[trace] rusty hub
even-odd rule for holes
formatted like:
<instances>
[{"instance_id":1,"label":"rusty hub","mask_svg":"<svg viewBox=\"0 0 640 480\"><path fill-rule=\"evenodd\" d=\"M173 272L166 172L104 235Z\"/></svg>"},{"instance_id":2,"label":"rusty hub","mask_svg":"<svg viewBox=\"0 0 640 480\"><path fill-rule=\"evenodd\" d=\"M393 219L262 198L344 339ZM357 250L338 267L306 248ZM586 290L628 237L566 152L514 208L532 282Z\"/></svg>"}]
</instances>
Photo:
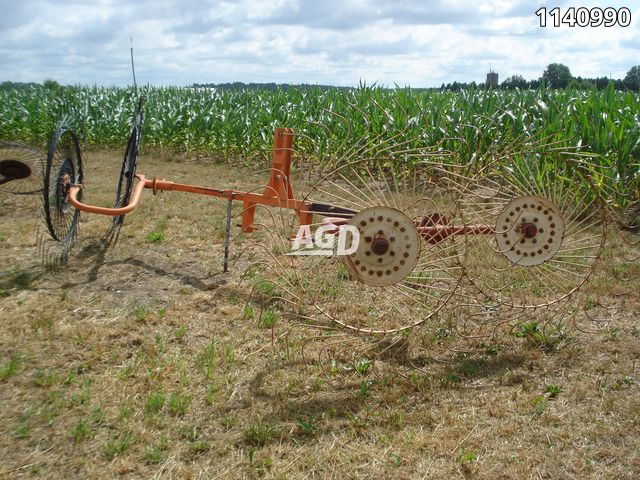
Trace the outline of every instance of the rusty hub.
<instances>
[{"instance_id":1,"label":"rusty hub","mask_svg":"<svg viewBox=\"0 0 640 480\"><path fill-rule=\"evenodd\" d=\"M385 206L367 208L357 213L349 220L349 224L356 226L360 233L360 241L356 251L348 256L342 257L343 262L354 278L364 284L375 286L387 286L395 284L406 278L414 269L418 262L421 245L421 237L413 220L397 209Z\"/></svg>"},{"instance_id":2,"label":"rusty hub","mask_svg":"<svg viewBox=\"0 0 640 480\"><path fill-rule=\"evenodd\" d=\"M512 263L523 266L532 266L539 265L552 258L560 248L564 238L565 224L557 206L549 199L538 196L521 196L513 199L509 203L497 217L495 231L496 244L500 252Z\"/></svg>"},{"instance_id":3,"label":"rusty hub","mask_svg":"<svg viewBox=\"0 0 640 480\"><path fill-rule=\"evenodd\" d=\"M62 162L59 170L56 185L55 198L56 196L56 205L60 213L66 214L72 207L68 197L69 189L73 182L75 174L72 160L69 157Z\"/></svg>"},{"instance_id":4,"label":"rusty hub","mask_svg":"<svg viewBox=\"0 0 640 480\"><path fill-rule=\"evenodd\" d=\"M530 239L534 238L537 234L538 230L537 226L533 223L524 223L520 224L519 229L525 239Z\"/></svg>"},{"instance_id":5,"label":"rusty hub","mask_svg":"<svg viewBox=\"0 0 640 480\"><path fill-rule=\"evenodd\" d=\"M386 238L382 237L376 237L371 243L371 252L377 255L382 255L386 254L389 250L389 242Z\"/></svg>"}]
</instances>

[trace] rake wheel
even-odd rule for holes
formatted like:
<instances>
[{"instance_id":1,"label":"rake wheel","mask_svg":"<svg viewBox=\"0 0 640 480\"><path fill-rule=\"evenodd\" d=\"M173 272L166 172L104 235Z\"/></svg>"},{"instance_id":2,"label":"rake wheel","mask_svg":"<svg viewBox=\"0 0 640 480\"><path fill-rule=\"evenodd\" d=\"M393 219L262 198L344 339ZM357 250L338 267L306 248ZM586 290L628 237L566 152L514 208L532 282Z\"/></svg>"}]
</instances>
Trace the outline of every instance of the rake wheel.
<instances>
[{"instance_id":1,"label":"rake wheel","mask_svg":"<svg viewBox=\"0 0 640 480\"><path fill-rule=\"evenodd\" d=\"M0 191L18 195L30 195L42 193L42 180L44 156L41 152L33 148L18 142L14 142L0 141Z\"/></svg>"},{"instance_id":2,"label":"rake wheel","mask_svg":"<svg viewBox=\"0 0 640 480\"><path fill-rule=\"evenodd\" d=\"M470 280L482 295L481 303L503 305L510 307L537 307L550 305L569 297L587 281L601 255L605 240L606 216L604 205L578 163L551 148L546 152L525 152L500 160L489 166L463 188L461 204L466 220L492 226L494 234L472 239L469 243L467 272Z\"/></svg>"},{"instance_id":3,"label":"rake wheel","mask_svg":"<svg viewBox=\"0 0 640 480\"><path fill-rule=\"evenodd\" d=\"M141 135L143 98L141 97L139 101L134 120L133 128L129 136L120 172L116 194L115 208L124 207L129 203L136 171ZM117 243L118 235L123 225L125 216L121 215L112 218L112 223L105 237L105 244Z\"/></svg>"},{"instance_id":4,"label":"rake wheel","mask_svg":"<svg viewBox=\"0 0 640 480\"><path fill-rule=\"evenodd\" d=\"M73 131L62 125L55 131L50 140L44 174L43 191L43 201L44 221L49 234L56 247L48 249L48 253L53 253L57 260L64 260L74 241L77 231L80 214L69 202L67 195L70 185L82 183L84 177L82 159L77 137ZM83 198L80 191L78 198Z\"/></svg>"},{"instance_id":5,"label":"rake wheel","mask_svg":"<svg viewBox=\"0 0 640 480\"><path fill-rule=\"evenodd\" d=\"M291 241L298 229L297 217L281 210L269 210L263 230L269 234L271 261L266 264L263 274L269 277L291 317L305 324L322 328L340 327L364 334L385 335L407 330L427 322L452 298L462 278L465 249L465 235L453 235L440 238L425 226L443 226L458 220L459 210L455 196L434 179L443 173L439 164L425 164L408 170L380 159L352 162L333 171L312 187L304 197L316 223L311 227L312 235L317 235L319 226L333 224L334 243L340 243L340 225L348 225L359 230L359 241L356 250L345 255L291 255ZM352 246L353 234L344 243L347 247Z\"/></svg>"}]
</instances>

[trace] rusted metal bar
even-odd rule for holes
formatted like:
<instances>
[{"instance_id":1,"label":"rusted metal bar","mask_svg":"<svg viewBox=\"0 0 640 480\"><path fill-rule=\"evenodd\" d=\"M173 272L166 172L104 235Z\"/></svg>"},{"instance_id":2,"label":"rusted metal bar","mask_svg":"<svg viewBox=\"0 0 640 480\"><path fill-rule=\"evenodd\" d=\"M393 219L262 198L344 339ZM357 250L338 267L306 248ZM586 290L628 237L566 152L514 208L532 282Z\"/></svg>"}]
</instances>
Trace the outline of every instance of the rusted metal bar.
<instances>
[{"instance_id":1,"label":"rusted metal bar","mask_svg":"<svg viewBox=\"0 0 640 480\"><path fill-rule=\"evenodd\" d=\"M442 242L451 236L460 235L487 235L495 233L494 227L489 225L463 225L457 226L449 224L447 219L437 214L430 215L438 215L437 217L441 223L431 223L424 226L424 220L414 222L417 230L420 234L428 243L435 244ZM339 226L348 223L349 219L340 217L327 217L322 220L321 224L329 228L325 231L330 234L334 234L338 233Z\"/></svg>"},{"instance_id":2,"label":"rusted metal bar","mask_svg":"<svg viewBox=\"0 0 640 480\"><path fill-rule=\"evenodd\" d=\"M451 236L462 235L487 235L495 232L494 227L487 225L466 225L462 226L446 225L434 225L430 226L417 227L417 229L420 234L428 243L435 244L442 242Z\"/></svg>"}]
</instances>

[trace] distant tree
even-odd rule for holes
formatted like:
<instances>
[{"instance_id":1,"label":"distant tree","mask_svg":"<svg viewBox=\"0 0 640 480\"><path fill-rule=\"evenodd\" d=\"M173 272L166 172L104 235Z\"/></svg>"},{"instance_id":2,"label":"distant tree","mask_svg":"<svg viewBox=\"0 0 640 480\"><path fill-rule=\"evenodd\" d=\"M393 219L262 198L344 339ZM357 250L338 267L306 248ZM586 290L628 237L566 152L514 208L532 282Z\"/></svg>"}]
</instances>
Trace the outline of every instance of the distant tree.
<instances>
[{"instance_id":1,"label":"distant tree","mask_svg":"<svg viewBox=\"0 0 640 480\"><path fill-rule=\"evenodd\" d=\"M50 79L46 79L42 84L44 88L51 90L57 90L61 88L61 86L57 81Z\"/></svg>"},{"instance_id":2,"label":"distant tree","mask_svg":"<svg viewBox=\"0 0 640 480\"><path fill-rule=\"evenodd\" d=\"M3 81L0 85L0 90L10 90L14 89L14 90L31 88L39 86L39 84L32 82L27 83L19 82Z\"/></svg>"},{"instance_id":3,"label":"distant tree","mask_svg":"<svg viewBox=\"0 0 640 480\"><path fill-rule=\"evenodd\" d=\"M599 77L595 79L595 81L596 87L600 90L605 88L609 85L610 79L606 77Z\"/></svg>"},{"instance_id":4,"label":"distant tree","mask_svg":"<svg viewBox=\"0 0 640 480\"><path fill-rule=\"evenodd\" d=\"M569 87L582 90L589 90L595 87L595 81L592 79L579 77L573 77L569 84Z\"/></svg>"},{"instance_id":5,"label":"distant tree","mask_svg":"<svg viewBox=\"0 0 640 480\"><path fill-rule=\"evenodd\" d=\"M503 81L501 85L503 88L510 89L520 88L521 89L527 88L528 82L520 75L513 75L508 77Z\"/></svg>"},{"instance_id":6,"label":"distant tree","mask_svg":"<svg viewBox=\"0 0 640 480\"><path fill-rule=\"evenodd\" d=\"M640 64L631 68L627 73L623 81L626 88L636 91L640 90Z\"/></svg>"},{"instance_id":7,"label":"distant tree","mask_svg":"<svg viewBox=\"0 0 640 480\"><path fill-rule=\"evenodd\" d=\"M624 90L625 88L625 83L623 79L614 79L612 81L616 90Z\"/></svg>"},{"instance_id":8,"label":"distant tree","mask_svg":"<svg viewBox=\"0 0 640 480\"><path fill-rule=\"evenodd\" d=\"M543 74L542 79L544 80L545 84L553 88L563 88L567 87L572 79L572 76L568 67L562 64L557 63L553 63L548 65Z\"/></svg>"},{"instance_id":9,"label":"distant tree","mask_svg":"<svg viewBox=\"0 0 640 480\"><path fill-rule=\"evenodd\" d=\"M542 82L541 79L532 79L532 80L528 82L528 87L531 89L535 89L539 88Z\"/></svg>"}]
</instances>

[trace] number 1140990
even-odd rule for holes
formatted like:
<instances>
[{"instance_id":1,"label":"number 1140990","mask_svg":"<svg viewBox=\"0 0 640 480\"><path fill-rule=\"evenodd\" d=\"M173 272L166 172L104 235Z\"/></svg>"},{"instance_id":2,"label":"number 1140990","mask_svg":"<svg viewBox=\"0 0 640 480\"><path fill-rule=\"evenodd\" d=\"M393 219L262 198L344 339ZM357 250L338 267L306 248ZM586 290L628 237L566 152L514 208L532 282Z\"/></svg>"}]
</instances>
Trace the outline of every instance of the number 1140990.
<instances>
[{"instance_id":1,"label":"number 1140990","mask_svg":"<svg viewBox=\"0 0 640 480\"><path fill-rule=\"evenodd\" d=\"M550 9L543 7L534 12L539 18L541 28L549 26L558 27L564 26L573 27L612 27L617 26L626 27L630 25L631 21L631 13L629 9L625 7L616 9L612 7L604 8L594 7L590 8L582 7L578 8L572 7L562 10L558 7Z\"/></svg>"}]
</instances>

